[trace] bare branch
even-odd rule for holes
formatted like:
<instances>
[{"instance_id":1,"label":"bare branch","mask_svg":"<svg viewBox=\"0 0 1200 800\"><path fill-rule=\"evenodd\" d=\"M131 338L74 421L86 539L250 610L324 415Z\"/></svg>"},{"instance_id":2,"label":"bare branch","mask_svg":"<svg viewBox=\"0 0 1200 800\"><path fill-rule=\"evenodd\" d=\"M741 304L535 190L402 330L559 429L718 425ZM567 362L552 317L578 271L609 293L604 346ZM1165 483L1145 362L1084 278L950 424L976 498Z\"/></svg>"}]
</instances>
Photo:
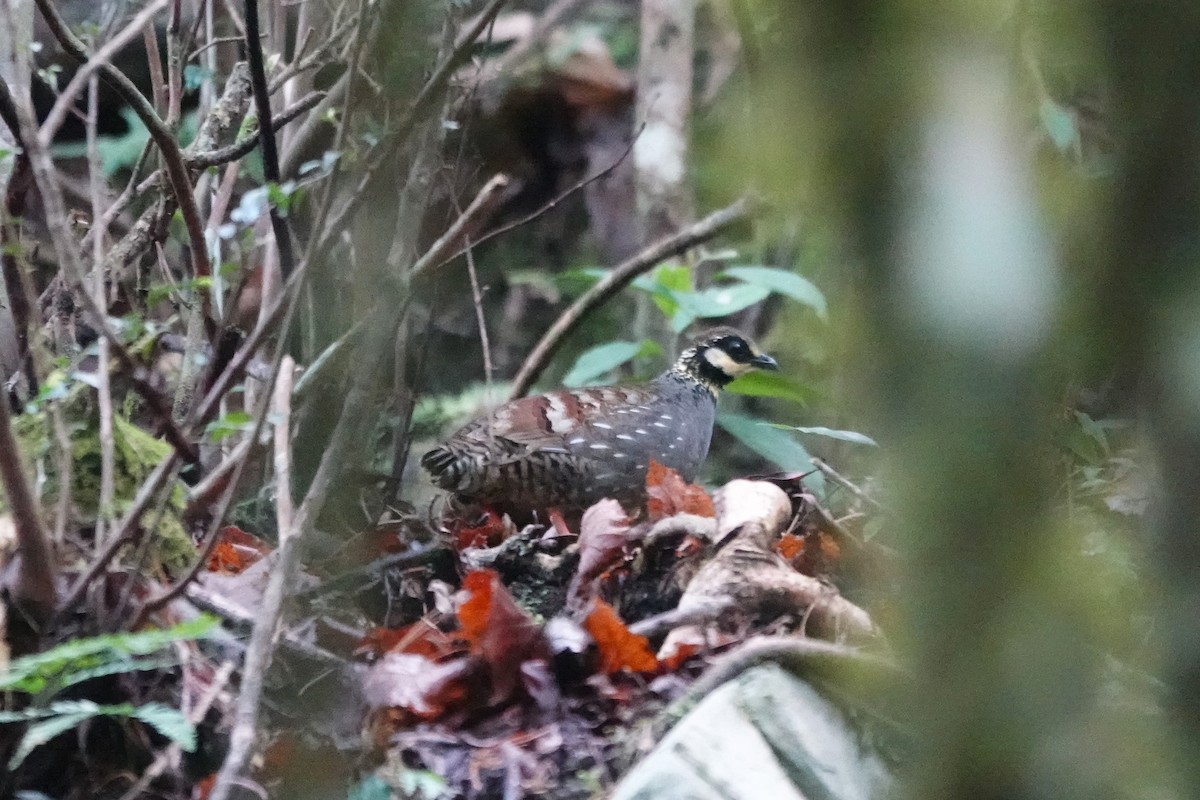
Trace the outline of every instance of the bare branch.
<instances>
[{"instance_id":1,"label":"bare branch","mask_svg":"<svg viewBox=\"0 0 1200 800\"><path fill-rule=\"evenodd\" d=\"M162 154L174 197L187 228L194 276L207 276L209 272L207 249L198 208L192 192L191 179L180 148L173 133L138 89L126 76L109 63L103 62L94 67L102 77L138 115ZM34 0L51 31L66 53L86 65L91 57L85 45L70 30L50 0ZM208 290L199 289L207 318L210 302Z\"/></svg>"},{"instance_id":2,"label":"bare branch","mask_svg":"<svg viewBox=\"0 0 1200 800\"><path fill-rule=\"evenodd\" d=\"M154 16L166 8L170 0L154 0L143 9L119 32L105 43L80 66L65 88L59 95L38 132L39 138L45 147L50 144L75 103L76 96L83 90L88 81L96 71L109 64L114 56L127 44L139 35L147 27Z\"/></svg>"},{"instance_id":3,"label":"bare branch","mask_svg":"<svg viewBox=\"0 0 1200 800\"><path fill-rule=\"evenodd\" d=\"M259 138L262 148L263 169L265 181L278 185L280 181L279 160L272 119L269 90L265 73L262 49L262 41L259 33L258 0L245 0L246 44L254 96L259 122ZM285 280L292 274L294 267L292 244L286 222L274 202L268 204L268 211L279 259L280 273Z\"/></svg>"},{"instance_id":4,"label":"bare branch","mask_svg":"<svg viewBox=\"0 0 1200 800\"><path fill-rule=\"evenodd\" d=\"M266 672L271 660L276 630L281 616L284 596L299 565L299 549L301 529L297 527L297 519L293 517L290 493L289 421L293 365L291 358L285 356L281 362L273 396L274 413L280 418L275 427L275 460L277 487L277 520L280 539L270 577L252 633L243 668L243 678L237 702L229 749L209 796L211 800L226 800L248 760L254 741L259 706Z\"/></svg>"},{"instance_id":5,"label":"bare branch","mask_svg":"<svg viewBox=\"0 0 1200 800\"><path fill-rule=\"evenodd\" d=\"M684 252L694 246L710 239L730 226L748 217L752 213L753 203L749 198L743 197L727 207L718 211L672 235L658 241L624 263L614 268L566 309L539 341L524 362L515 379L509 395L510 400L522 397L545 368L554 353L566 337L590 313L616 295L638 276L648 271L666 259Z\"/></svg>"}]
</instances>

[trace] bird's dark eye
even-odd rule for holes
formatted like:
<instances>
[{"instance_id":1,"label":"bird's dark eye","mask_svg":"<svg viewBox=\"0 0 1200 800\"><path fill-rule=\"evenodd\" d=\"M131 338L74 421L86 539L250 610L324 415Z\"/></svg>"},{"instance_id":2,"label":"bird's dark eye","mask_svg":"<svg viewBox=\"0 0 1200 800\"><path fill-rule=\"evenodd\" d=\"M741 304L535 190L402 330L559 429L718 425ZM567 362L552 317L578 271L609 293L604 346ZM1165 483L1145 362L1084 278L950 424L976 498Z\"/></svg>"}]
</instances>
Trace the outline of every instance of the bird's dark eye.
<instances>
[{"instance_id":1,"label":"bird's dark eye","mask_svg":"<svg viewBox=\"0 0 1200 800\"><path fill-rule=\"evenodd\" d=\"M724 349L732 356L748 355L748 349L745 343L739 339L733 339L726 342Z\"/></svg>"}]
</instances>

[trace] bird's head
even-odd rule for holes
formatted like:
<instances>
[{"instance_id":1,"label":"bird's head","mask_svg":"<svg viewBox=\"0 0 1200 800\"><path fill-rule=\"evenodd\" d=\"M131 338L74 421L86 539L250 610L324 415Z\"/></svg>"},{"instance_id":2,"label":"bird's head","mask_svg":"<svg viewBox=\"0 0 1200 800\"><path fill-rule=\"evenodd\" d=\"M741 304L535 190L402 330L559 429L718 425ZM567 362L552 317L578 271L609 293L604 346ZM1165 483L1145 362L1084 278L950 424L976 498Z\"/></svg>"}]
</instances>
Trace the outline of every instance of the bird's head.
<instances>
[{"instance_id":1,"label":"bird's head","mask_svg":"<svg viewBox=\"0 0 1200 800\"><path fill-rule=\"evenodd\" d=\"M699 383L715 392L737 378L755 369L778 370L778 364L774 359L764 353L747 337L731 328L720 327L706 331L694 340L694 345L682 352L672 371Z\"/></svg>"}]
</instances>

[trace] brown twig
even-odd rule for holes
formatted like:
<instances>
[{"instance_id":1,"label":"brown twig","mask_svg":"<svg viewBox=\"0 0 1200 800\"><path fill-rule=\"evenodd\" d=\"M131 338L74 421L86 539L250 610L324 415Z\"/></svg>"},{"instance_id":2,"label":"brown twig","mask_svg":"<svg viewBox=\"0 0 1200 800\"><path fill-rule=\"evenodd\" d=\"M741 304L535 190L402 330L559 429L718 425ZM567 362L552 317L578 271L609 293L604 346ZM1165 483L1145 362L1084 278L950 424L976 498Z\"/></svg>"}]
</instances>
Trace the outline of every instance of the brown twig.
<instances>
[{"instance_id":1,"label":"brown twig","mask_svg":"<svg viewBox=\"0 0 1200 800\"><path fill-rule=\"evenodd\" d=\"M522 397L545 368L554 353L568 334L590 313L613 297L638 276L648 271L666 259L684 252L698 244L708 240L735 223L747 218L752 211L753 203L749 198L743 197L727 207L716 212L670 236L660 240L609 272L564 311L539 341L526 359L514 380L509 396L510 400Z\"/></svg>"},{"instance_id":2,"label":"brown twig","mask_svg":"<svg viewBox=\"0 0 1200 800\"><path fill-rule=\"evenodd\" d=\"M95 374L99 416L99 433L101 456L100 487L96 526L96 541L104 542L106 527L112 518L115 481L115 447L113 431L113 403L108 366L110 346L107 339L101 336L98 342L98 367ZM93 225L99 225L102 214L102 176L97 133L99 106L99 83L94 75L88 80L88 106L86 121L86 139ZM102 267L105 230L97 230L92 239L92 267L93 291L96 305L107 310L105 276Z\"/></svg>"},{"instance_id":3,"label":"brown twig","mask_svg":"<svg viewBox=\"0 0 1200 800\"><path fill-rule=\"evenodd\" d=\"M36 394L39 382L33 347L39 327L33 311L34 290L28 274L22 268L18 260L19 220L24 214L28 191L32 181L32 172L12 94L6 82L0 79L0 115L21 151L15 156L4 199L5 218L0 224L0 265L14 323L17 347L31 394Z\"/></svg>"},{"instance_id":4,"label":"brown twig","mask_svg":"<svg viewBox=\"0 0 1200 800\"><path fill-rule=\"evenodd\" d=\"M59 95L38 132L39 137L44 145L50 144L75 103L76 96L82 91L93 74L111 61L114 55L143 31L153 17L164 9L171 0L155 0L144 8L119 32L102 45L97 51L85 60Z\"/></svg>"},{"instance_id":5,"label":"brown twig","mask_svg":"<svg viewBox=\"0 0 1200 800\"><path fill-rule=\"evenodd\" d=\"M0 396L0 477L16 529L19 564L12 574L9 590L16 604L37 625L44 623L53 613L56 603L55 579L57 570L52 549L36 501L21 464L20 453L12 430L8 399Z\"/></svg>"},{"instance_id":6,"label":"brown twig","mask_svg":"<svg viewBox=\"0 0 1200 800\"><path fill-rule=\"evenodd\" d=\"M505 199L505 191L512 181L507 175L497 173L480 190L465 210L413 265L408 274L410 280L416 280L437 267L449 262L454 256L447 257L448 253L463 241L464 236L469 236L470 229L484 222Z\"/></svg>"},{"instance_id":7,"label":"brown twig","mask_svg":"<svg viewBox=\"0 0 1200 800\"><path fill-rule=\"evenodd\" d=\"M190 167L198 169L225 164L239 159L251 153L261 137L257 128L253 133L248 134L229 145L206 152L197 152L187 156L187 162ZM290 107L274 117L272 121L272 129L277 133L286 125L318 105L326 96L324 92L314 91L304 96Z\"/></svg>"},{"instance_id":8,"label":"brown twig","mask_svg":"<svg viewBox=\"0 0 1200 800\"><path fill-rule=\"evenodd\" d=\"M474 248L490 240L529 223L547 213L563 201L592 183L605 177L618 167L628 156L643 128L639 128L631 138L623 152L609 165L597 172L582 179L532 212L514 221L487 232L472 243ZM464 250L460 250L452 255L445 257L443 264L463 254Z\"/></svg>"},{"instance_id":9,"label":"brown twig","mask_svg":"<svg viewBox=\"0 0 1200 800\"><path fill-rule=\"evenodd\" d=\"M191 180L178 143L171 129L164 124L145 97L126 76L109 63L105 62L94 66L100 75L121 97L139 117L162 154L172 192L185 223L191 251L193 272L196 277L209 275L207 248L198 207L192 192ZM85 45L70 30L51 0L35 0L47 26L67 54L86 65L91 58ZM201 296L206 318L210 302L208 292L202 289Z\"/></svg>"}]
</instances>

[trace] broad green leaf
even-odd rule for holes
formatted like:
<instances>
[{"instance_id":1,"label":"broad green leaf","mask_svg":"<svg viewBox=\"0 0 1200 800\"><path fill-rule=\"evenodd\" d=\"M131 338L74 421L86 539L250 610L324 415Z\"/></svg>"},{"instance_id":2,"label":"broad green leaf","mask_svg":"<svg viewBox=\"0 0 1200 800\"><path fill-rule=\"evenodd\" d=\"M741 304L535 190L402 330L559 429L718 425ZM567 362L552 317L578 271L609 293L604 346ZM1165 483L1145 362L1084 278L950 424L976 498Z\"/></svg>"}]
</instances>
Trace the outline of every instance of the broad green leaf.
<instances>
[{"instance_id":1,"label":"broad green leaf","mask_svg":"<svg viewBox=\"0 0 1200 800\"><path fill-rule=\"evenodd\" d=\"M563 380L564 385L570 387L580 386L593 382L614 369L638 356L658 348L656 344L648 340L640 343L629 341L615 341L593 347L581 354Z\"/></svg>"},{"instance_id":2,"label":"broad green leaf","mask_svg":"<svg viewBox=\"0 0 1200 800\"><path fill-rule=\"evenodd\" d=\"M878 446L877 442L866 435L853 431L832 429L820 426L807 427L803 426L787 426L772 423L772 426L786 430L792 430L804 434L817 435L849 442L874 446Z\"/></svg>"},{"instance_id":3,"label":"broad green leaf","mask_svg":"<svg viewBox=\"0 0 1200 800\"><path fill-rule=\"evenodd\" d=\"M827 304L823 293L812 283L794 272L779 268L759 266L737 266L724 269L722 276L732 277L748 283L763 287L784 295L813 309L821 319L825 319L827 314Z\"/></svg>"},{"instance_id":4,"label":"broad green leaf","mask_svg":"<svg viewBox=\"0 0 1200 800\"><path fill-rule=\"evenodd\" d=\"M775 464L784 471L812 472L805 479L806 485L820 496L825 495L824 476L818 472L814 472L809 453L788 431L780 430L769 423L749 416L723 413L717 416L717 423L730 434L752 450Z\"/></svg>"},{"instance_id":5,"label":"broad green leaf","mask_svg":"<svg viewBox=\"0 0 1200 800\"><path fill-rule=\"evenodd\" d=\"M741 376L725 387L726 392L746 396L780 398L806 406L816 393L808 387L778 372L754 371Z\"/></svg>"},{"instance_id":6,"label":"broad green leaf","mask_svg":"<svg viewBox=\"0 0 1200 800\"><path fill-rule=\"evenodd\" d=\"M690 268L686 265L666 263L650 274L641 276L632 282L633 287L650 294L655 304L667 319L673 318L680 312L680 302L676 295L680 293L690 293L692 289L692 276ZM676 330L682 330L677 325Z\"/></svg>"},{"instance_id":7,"label":"broad green leaf","mask_svg":"<svg viewBox=\"0 0 1200 800\"><path fill-rule=\"evenodd\" d=\"M704 318L718 318L730 315L762 301L771 294L771 289L748 283L735 283L725 285L710 287L701 291L692 293L676 293L675 298L679 303L697 317Z\"/></svg>"}]
</instances>

